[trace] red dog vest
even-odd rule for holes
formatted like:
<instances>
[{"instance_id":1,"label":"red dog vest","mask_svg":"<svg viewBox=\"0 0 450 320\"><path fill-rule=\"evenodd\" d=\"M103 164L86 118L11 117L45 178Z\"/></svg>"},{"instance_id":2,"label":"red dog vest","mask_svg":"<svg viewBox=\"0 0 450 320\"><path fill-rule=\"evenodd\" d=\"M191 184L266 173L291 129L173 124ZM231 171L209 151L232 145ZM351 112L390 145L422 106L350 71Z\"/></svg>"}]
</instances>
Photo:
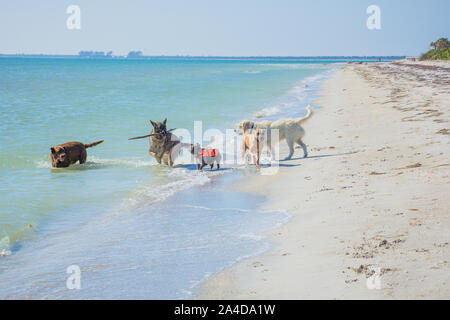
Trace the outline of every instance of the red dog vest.
<instances>
[{"instance_id":1,"label":"red dog vest","mask_svg":"<svg viewBox=\"0 0 450 320\"><path fill-rule=\"evenodd\" d=\"M201 153L201 157L215 157L218 153L219 155L219 150L217 149L203 149L202 147Z\"/></svg>"}]
</instances>

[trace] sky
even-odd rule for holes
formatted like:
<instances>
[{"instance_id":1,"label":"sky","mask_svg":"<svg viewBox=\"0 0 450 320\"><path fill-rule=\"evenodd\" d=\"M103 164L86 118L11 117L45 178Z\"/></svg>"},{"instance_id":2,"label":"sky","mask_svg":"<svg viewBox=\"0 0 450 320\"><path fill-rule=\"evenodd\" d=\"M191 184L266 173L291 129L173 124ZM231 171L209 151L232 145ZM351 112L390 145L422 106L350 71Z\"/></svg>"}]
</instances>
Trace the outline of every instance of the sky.
<instances>
[{"instance_id":1,"label":"sky","mask_svg":"<svg viewBox=\"0 0 450 320\"><path fill-rule=\"evenodd\" d=\"M132 50L140 50L146 55L185 55L198 56L207 55L230 56L297 56L398 55L417 56L429 49L429 43L441 37L450 37L450 0L444 0L246 0L33 0L0 0L0 53L17 53L76 54L81 50L107 51L112 50L114 55L123 55ZM369 16L366 11L370 5L377 5L380 9L381 30L369 30L365 24ZM69 30L66 23L70 15L65 12L70 5L77 5L80 9L80 29Z\"/></svg>"}]
</instances>

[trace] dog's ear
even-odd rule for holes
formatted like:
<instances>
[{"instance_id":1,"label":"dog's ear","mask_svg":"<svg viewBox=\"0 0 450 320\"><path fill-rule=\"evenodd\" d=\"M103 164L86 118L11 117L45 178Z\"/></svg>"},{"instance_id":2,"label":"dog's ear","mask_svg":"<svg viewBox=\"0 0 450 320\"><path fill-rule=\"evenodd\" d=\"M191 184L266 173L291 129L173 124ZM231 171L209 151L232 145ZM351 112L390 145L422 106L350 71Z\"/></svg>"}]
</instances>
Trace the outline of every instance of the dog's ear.
<instances>
[{"instance_id":1,"label":"dog's ear","mask_svg":"<svg viewBox=\"0 0 450 320\"><path fill-rule=\"evenodd\" d=\"M166 125L167 119L166 117L165 120L163 122L164 125Z\"/></svg>"},{"instance_id":2,"label":"dog's ear","mask_svg":"<svg viewBox=\"0 0 450 320\"><path fill-rule=\"evenodd\" d=\"M156 125L156 123L151 120L150 121L153 127L157 126Z\"/></svg>"},{"instance_id":3,"label":"dog's ear","mask_svg":"<svg viewBox=\"0 0 450 320\"><path fill-rule=\"evenodd\" d=\"M54 148L52 146L50 149L52 154L55 154L56 152Z\"/></svg>"}]
</instances>

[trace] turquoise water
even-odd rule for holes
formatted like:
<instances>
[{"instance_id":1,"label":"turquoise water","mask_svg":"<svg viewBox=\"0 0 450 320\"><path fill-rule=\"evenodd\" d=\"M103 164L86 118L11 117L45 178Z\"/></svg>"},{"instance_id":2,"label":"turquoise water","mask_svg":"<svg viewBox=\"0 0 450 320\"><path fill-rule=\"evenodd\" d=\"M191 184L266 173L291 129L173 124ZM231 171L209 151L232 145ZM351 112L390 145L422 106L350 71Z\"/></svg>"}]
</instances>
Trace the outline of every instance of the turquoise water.
<instances>
[{"instance_id":1,"label":"turquoise water","mask_svg":"<svg viewBox=\"0 0 450 320\"><path fill-rule=\"evenodd\" d=\"M236 168L227 167L218 172L197 172L185 156L175 170L159 165L148 155L148 140L128 141L129 137L147 134L152 129L148 121L168 118L168 128L185 128L192 131L194 120L203 121L203 129L214 128L225 130L244 118L261 117L271 119L283 116L301 116L307 103L312 99L318 84L334 70L332 66L315 63L269 61L97 60L67 59L9 59L0 59L0 237L0 297L57 298L182 298L191 295L197 282L244 256L257 252L269 246L255 234L284 219L286 214L261 212L256 209L262 198L225 191L221 187L231 176L236 177ZM64 169L51 169L49 154L51 146L73 140L89 143L101 139L106 142L88 150L88 163ZM65 288L65 267L79 263L87 279L83 288L75 293ZM179 263L184 259L188 266ZM111 278L119 279L111 284Z\"/></svg>"}]
</instances>

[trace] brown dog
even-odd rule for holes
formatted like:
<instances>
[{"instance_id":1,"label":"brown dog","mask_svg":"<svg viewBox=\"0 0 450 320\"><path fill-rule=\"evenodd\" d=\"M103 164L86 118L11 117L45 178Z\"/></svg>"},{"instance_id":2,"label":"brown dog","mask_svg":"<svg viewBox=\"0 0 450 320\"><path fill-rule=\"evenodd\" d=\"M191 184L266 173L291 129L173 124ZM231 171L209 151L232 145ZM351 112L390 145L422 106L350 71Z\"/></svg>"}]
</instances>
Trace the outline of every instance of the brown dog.
<instances>
[{"instance_id":1,"label":"brown dog","mask_svg":"<svg viewBox=\"0 0 450 320\"><path fill-rule=\"evenodd\" d=\"M80 142L73 141L52 147L51 148L51 155L52 167L63 168L68 167L72 164L75 164L78 160L80 164L86 163L87 155L86 148L92 147L97 145L103 142L105 140L101 140L88 144L84 144Z\"/></svg>"}]
</instances>

